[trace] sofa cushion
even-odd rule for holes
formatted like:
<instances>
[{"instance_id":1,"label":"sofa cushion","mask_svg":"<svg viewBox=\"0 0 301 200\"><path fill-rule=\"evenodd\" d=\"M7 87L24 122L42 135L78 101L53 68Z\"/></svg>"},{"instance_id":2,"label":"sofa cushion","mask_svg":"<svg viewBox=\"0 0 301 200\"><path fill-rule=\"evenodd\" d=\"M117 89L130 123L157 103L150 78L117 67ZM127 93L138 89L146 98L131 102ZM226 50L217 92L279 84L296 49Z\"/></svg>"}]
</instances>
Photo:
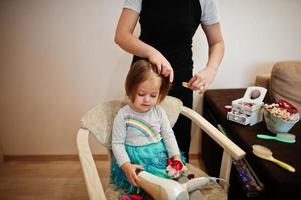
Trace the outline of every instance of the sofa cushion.
<instances>
[{"instance_id":1,"label":"sofa cushion","mask_svg":"<svg viewBox=\"0 0 301 200\"><path fill-rule=\"evenodd\" d=\"M279 62L274 65L272 70L271 77L270 87L271 89L270 97L272 101L277 101L280 99L284 99L293 104L298 110L300 114L301 112L301 61L285 61L283 62Z\"/></svg>"}]
</instances>

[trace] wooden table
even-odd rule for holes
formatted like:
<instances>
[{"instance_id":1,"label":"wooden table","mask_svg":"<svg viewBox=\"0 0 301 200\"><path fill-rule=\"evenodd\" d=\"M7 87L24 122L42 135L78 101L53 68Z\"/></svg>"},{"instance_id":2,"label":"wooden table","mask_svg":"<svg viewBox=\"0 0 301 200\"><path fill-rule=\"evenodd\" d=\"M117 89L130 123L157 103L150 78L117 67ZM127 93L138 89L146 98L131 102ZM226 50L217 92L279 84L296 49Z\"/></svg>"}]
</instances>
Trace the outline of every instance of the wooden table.
<instances>
[{"instance_id":1,"label":"wooden table","mask_svg":"<svg viewBox=\"0 0 301 200\"><path fill-rule=\"evenodd\" d=\"M246 158L249 163L265 186L265 190L263 199L284 199L291 195L296 196L300 196L301 186L301 123L300 121L289 131L296 136L296 143L292 144L288 144L270 140L264 140L256 138L256 134L273 134L267 130L264 122L261 122L252 126L246 126L227 120L227 114L228 110L223 107L226 105L231 105L231 101L242 97L246 89L222 89L220 90L207 90L204 96L204 117L214 124L219 124L224 128L231 139L234 142L238 145L247 153ZM208 154L202 154L206 168L209 174L216 174L217 170L219 167L218 158L221 154L213 141L208 138L204 137L202 147L204 152ZM271 149L274 157L287 163L295 167L296 172L292 173L271 162L259 158L252 154L252 144L258 144L263 145ZM230 192L229 196L231 196L231 191L238 191L238 189L230 186Z\"/></svg>"}]
</instances>

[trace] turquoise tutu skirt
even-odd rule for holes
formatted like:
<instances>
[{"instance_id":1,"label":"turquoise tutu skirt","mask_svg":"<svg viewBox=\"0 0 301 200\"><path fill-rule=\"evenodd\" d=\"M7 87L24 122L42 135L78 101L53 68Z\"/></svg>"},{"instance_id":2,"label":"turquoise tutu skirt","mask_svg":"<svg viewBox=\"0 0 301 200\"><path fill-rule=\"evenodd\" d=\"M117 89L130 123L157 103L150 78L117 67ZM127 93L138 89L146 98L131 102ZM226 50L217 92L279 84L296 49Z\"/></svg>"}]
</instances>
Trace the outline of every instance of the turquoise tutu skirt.
<instances>
[{"instance_id":1,"label":"turquoise tutu skirt","mask_svg":"<svg viewBox=\"0 0 301 200\"><path fill-rule=\"evenodd\" d=\"M160 142L147 145L143 146L134 146L126 145L125 147L132 164L137 164L141 165L144 169L146 171L157 176L170 179L166 171L168 156L166 148L163 142L161 140ZM111 176L111 181L120 188L122 188L128 192L133 193L138 193L139 189L131 185L128 181L127 177L123 171L118 165L113 155L112 161ZM184 163L184 159L183 160Z\"/></svg>"}]
</instances>

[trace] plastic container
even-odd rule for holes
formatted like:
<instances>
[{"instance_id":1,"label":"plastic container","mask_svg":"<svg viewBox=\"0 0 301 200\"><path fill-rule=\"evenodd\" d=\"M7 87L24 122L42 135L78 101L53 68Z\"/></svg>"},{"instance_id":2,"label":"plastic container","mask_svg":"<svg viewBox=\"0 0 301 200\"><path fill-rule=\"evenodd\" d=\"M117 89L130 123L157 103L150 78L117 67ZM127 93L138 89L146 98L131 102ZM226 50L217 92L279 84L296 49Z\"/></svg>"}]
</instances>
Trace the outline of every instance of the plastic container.
<instances>
[{"instance_id":1,"label":"plastic container","mask_svg":"<svg viewBox=\"0 0 301 200\"><path fill-rule=\"evenodd\" d=\"M267 89L262 87L256 86L249 86L245 92L243 97L232 101L232 109L227 114L227 119L244 125L248 125L249 124L251 126L261 121L262 121L263 117L262 107L264 104L263 102ZM256 94L255 96L253 95Z\"/></svg>"}]
</instances>

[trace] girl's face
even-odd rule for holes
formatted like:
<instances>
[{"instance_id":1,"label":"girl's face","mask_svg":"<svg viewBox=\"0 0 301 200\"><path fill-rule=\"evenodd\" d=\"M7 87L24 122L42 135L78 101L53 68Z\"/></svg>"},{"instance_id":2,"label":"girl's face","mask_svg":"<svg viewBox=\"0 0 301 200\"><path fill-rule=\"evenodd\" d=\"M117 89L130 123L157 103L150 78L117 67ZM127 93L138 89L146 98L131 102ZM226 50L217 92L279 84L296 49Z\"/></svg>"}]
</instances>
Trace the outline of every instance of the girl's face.
<instances>
[{"instance_id":1,"label":"girl's face","mask_svg":"<svg viewBox=\"0 0 301 200\"><path fill-rule=\"evenodd\" d=\"M139 84L137 91L135 95L135 101L131 103L131 107L135 110L139 112L146 112L148 111L157 104L160 90L162 79L157 75L154 74L151 76L145 81Z\"/></svg>"}]
</instances>

